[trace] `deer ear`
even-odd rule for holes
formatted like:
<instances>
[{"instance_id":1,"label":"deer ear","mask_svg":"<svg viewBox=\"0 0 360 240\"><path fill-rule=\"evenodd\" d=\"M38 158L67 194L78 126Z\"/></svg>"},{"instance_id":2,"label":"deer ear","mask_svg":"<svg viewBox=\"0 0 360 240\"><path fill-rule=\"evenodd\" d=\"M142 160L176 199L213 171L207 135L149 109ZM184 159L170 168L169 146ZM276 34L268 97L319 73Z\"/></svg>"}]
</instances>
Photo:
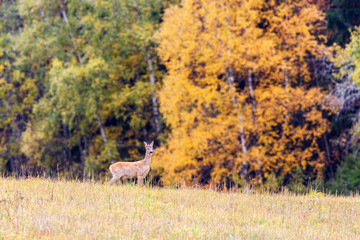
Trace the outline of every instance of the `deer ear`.
<instances>
[{"instance_id":1,"label":"deer ear","mask_svg":"<svg viewBox=\"0 0 360 240\"><path fill-rule=\"evenodd\" d=\"M144 144L146 148L147 144L144 140Z\"/></svg>"},{"instance_id":2,"label":"deer ear","mask_svg":"<svg viewBox=\"0 0 360 240\"><path fill-rule=\"evenodd\" d=\"M153 140L150 144L152 147L154 145L154 141Z\"/></svg>"}]
</instances>

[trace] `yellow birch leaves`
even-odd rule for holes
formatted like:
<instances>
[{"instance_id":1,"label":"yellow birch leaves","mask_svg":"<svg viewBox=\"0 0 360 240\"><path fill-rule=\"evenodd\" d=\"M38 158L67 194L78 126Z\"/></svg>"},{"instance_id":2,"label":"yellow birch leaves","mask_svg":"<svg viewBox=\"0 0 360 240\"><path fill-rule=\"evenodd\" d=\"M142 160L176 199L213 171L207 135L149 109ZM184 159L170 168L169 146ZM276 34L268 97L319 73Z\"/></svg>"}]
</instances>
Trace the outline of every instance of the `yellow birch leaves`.
<instances>
[{"instance_id":1,"label":"yellow birch leaves","mask_svg":"<svg viewBox=\"0 0 360 240\"><path fill-rule=\"evenodd\" d=\"M286 174L296 167L308 168L319 171L324 163L324 155L318 143L329 124L322 116L322 111L327 108L323 102L324 94L314 83L316 79L310 73L308 63L310 59L322 56L325 47L318 42L322 35L317 33L323 26L323 15L314 6L303 0L287 1L277 5L274 1L254 0L245 1L227 0L187 0L179 7L174 5L165 12L163 24L157 36L159 43L159 55L168 70L160 96L160 109L172 131L155 162L155 167L162 170L163 181L167 183L183 182L187 183L198 181L204 184L228 182L242 171L244 162L249 163L249 177L261 182L262 176L268 173ZM241 151L239 130L244 129L247 152ZM234 86L236 90L236 103L232 100L231 87L226 79L230 76L234 78ZM238 122L238 116L242 117L242 122Z\"/></svg>"}]
</instances>

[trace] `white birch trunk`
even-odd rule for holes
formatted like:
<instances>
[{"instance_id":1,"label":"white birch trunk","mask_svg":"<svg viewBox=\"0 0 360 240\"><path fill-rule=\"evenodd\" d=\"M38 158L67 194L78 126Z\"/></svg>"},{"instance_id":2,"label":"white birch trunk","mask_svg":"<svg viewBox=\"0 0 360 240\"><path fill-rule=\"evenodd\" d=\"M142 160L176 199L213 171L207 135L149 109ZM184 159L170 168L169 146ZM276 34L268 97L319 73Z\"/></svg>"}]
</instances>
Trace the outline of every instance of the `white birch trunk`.
<instances>
[{"instance_id":1,"label":"white birch trunk","mask_svg":"<svg viewBox=\"0 0 360 240\"><path fill-rule=\"evenodd\" d=\"M108 142L105 130L101 121L100 115L98 113L97 115L97 119L98 123L101 133L102 136L106 147L108 147ZM115 162L112 156L110 149L107 150L109 156L111 160L111 164L114 164Z\"/></svg>"},{"instance_id":2,"label":"white birch trunk","mask_svg":"<svg viewBox=\"0 0 360 240\"><path fill-rule=\"evenodd\" d=\"M108 142L105 130L102 124L102 122L99 113L97 113L97 119L98 123L101 133L104 142L106 147L108 147ZM69 27L69 21L66 12L65 8L65 4L63 0L60 0L61 8L61 14L65 23L66 26ZM77 49L75 38L71 31L70 32L70 36L75 50ZM115 163L115 162L112 156L110 149L108 149L108 153L111 160L111 164ZM77 54L77 57L80 64L83 64L83 62L82 58L80 54ZM95 92L95 89L94 90Z\"/></svg>"},{"instance_id":3,"label":"white birch trunk","mask_svg":"<svg viewBox=\"0 0 360 240\"><path fill-rule=\"evenodd\" d=\"M232 99L233 104L237 113L238 120L240 128L240 141L242 149L245 159L243 163L243 166L240 172L243 178L246 182L247 183L249 182L248 175L248 170L249 164L246 155L247 151L246 140L243 125L243 117L239 108L238 101L236 96L236 92L234 82L234 76L232 68L231 60L232 54L231 49L229 45L226 45L227 54L229 59L228 66L225 70L226 72L227 81L229 85L231 93ZM230 42L230 18L228 15L226 18L226 24L228 32L227 41ZM221 6L224 12L225 12L224 6L222 3ZM220 40L222 43L221 39Z\"/></svg>"},{"instance_id":4,"label":"white birch trunk","mask_svg":"<svg viewBox=\"0 0 360 240\"><path fill-rule=\"evenodd\" d=\"M159 118L159 114L158 105L156 97L155 88L155 79L152 61L149 53L146 53L146 59L148 64L148 68L150 80L150 83L153 89L152 94L152 99L153 111L155 126L156 135L159 136L161 135L161 128Z\"/></svg>"}]
</instances>

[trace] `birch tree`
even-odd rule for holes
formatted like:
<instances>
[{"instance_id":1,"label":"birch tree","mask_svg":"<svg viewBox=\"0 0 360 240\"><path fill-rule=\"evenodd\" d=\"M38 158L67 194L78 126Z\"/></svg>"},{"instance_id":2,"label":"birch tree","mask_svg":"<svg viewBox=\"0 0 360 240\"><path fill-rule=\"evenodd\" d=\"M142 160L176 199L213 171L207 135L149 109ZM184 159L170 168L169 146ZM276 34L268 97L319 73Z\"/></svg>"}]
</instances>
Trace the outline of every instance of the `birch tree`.
<instances>
[{"instance_id":1,"label":"birch tree","mask_svg":"<svg viewBox=\"0 0 360 240\"><path fill-rule=\"evenodd\" d=\"M168 70L160 96L160 109L172 131L168 141L156 163L163 173L164 181L170 183L199 181L204 184L215 183L220 184L239 183L239 175L246 183L250 178L260 182L270 174L285 175L298 167L303 169L310 168L321 175L324 154L318 143L327 129L329 123L320 113L328 108L324 103L325 94L318 88L313 88L313 79L308 69L308 62L313 58L323 56L325 48L319 40L323 38L318 32L323 26L323 14L307 1L286 1L279 3L264 1L225 1L186 1L179 7L171 7L165 14L163 24L157 37L160 43L159 54Z\"/></svg>"}]
</instances>

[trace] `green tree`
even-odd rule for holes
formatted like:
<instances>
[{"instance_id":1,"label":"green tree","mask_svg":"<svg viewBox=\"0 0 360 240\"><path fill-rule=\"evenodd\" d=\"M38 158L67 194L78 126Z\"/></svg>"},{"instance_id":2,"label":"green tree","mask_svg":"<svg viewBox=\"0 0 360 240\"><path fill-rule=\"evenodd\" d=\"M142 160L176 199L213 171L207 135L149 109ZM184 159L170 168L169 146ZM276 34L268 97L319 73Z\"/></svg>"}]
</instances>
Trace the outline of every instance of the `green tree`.
<instances>
[{"instance_id":1,"label":"green tree","mask_svg":"<svg viewBox=\"0 0 360 240\"><path fill-rule=\"evenodd\" d=\"M46 163L48 168L54 169L60 162L64 169L72 165L84 169L92 169L100 171L107 168L108 164L116 160L133 160L140 157L142 150L141 142L145 139L155 138L161 131L161 120L157 110L155 79L161 79L163 69L159 69L154 49L155 43L151 40L160 18L160 14L166 2L156 1L75 1L25 1L20 8L25 22L22 44L29 37L36 36L35 45L29 45L33 52L39 52L39 56L44 56L44 46L49 55L43 76L45 89L43 97L34 107L35 119L29 126L23 138L23 149L30 159L37 157L39 162ZM32 135L39 136L39 141L32 141ZM40 131L45 134L35 134ZM24 56L27 50L23 49ZM24 65L30 64L23 61Z\"/></svg>"},{"instance_id":2,"label":"green tree","mask_svg":"<svg viewBox=\"0 0 360 240\"><path fill-rule=\"evenodd\" d=\"M99 1L29 0L31 1L3 1L1 7L1 17L6 20L2 22L0 69L0 85L3 102L0 106L1 113L8 118L2 118L1 135L5 141L1 153L3 166L9 164L9 136L12 136L14 152L22 158L13 162L23 162L29 169L44 168L48 170L70 170L83 172L88 169L100 171L106 170L110 162L117 160L135 160L142 155L142 140L157 138L163 131L161 117L158 113L156 89L159 88L164 69L159 66L152 37L160 21L162 11L171 1ZM16 126L17 121L22 122L19 131ZM10 107L11 112L6 108L5 99ZM9 170L14 171L13 167L5 166ZM16 78L16 84L11 81Z\"/></svg>"},{"instance_id":3,"label":"green tree","mask_svg":"<svg viewBox=\"0 0 360 240\"><path fill-rule=\"evenodd\" d=\"M23 20L20 16L16 4L12 1L1 1L0 6L0 93L0 171L7 169L13 172L24 172L24 165L26 158L21 154L20 147L21 135L25 128L27 121L32 117L31 110L33 105L38 94L34 80L25 75L16 65L16 60L18 56L17 50L14 42L22 28Z\"/></svg>"}]
</instances>

